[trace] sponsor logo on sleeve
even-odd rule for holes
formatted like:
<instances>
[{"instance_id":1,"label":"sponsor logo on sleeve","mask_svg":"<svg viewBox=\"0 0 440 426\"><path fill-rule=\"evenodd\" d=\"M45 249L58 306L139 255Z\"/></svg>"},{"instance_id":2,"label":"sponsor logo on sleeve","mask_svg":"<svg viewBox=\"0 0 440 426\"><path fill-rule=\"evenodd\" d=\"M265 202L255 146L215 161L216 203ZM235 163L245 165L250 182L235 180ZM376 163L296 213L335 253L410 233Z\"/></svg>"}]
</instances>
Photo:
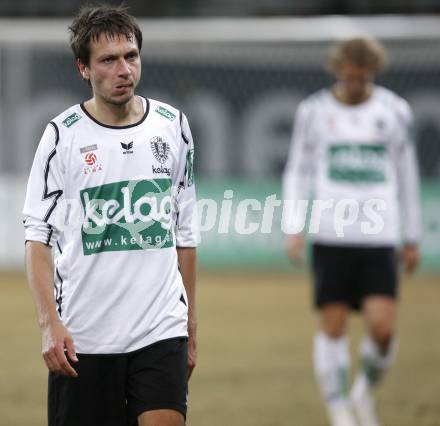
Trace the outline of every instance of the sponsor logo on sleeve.
<instances>
[{"instance_id":1,"label":"sponsor logo on sleeve","mask_svg":"<svg viewBox=\"0 0 440 426\"><path fill-rule=\"evenodd\" d=\"M83 117L76 112L70 115L62 122L64 126L68 128L70 127Z\"/></svg>"},{"instance_id":2,"label":"sponsor logo on sleeve","mask_svg":"<svg viewBox=\"0 0 440 426\"><path fill-rule=\"evenodd\" d=\"M159 106L156 107L155 111L169 120L172 121L176 118L176 117L177 116L167 109L159 105Z\"/></svg>"}]
</instances>

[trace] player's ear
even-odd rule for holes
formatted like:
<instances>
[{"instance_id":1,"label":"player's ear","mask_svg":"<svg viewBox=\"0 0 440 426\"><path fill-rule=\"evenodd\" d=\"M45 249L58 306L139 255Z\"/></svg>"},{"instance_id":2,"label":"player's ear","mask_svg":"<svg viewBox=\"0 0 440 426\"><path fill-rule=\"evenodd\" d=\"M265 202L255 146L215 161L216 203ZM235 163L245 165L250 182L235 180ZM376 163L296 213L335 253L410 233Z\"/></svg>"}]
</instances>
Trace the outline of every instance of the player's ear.
<instances>
[{"instance_id":1,"label":"player's ear","mask_svg":"<svg viewBox=\"0 0 440 426\"><path fill-rule=\"evenodd\" d=\"M76 60L78 70L80 74L84 80L89 80L89 76L87 67L84 63L83 65L82 61L79 59Z\"/></svg>"}]
</instances>

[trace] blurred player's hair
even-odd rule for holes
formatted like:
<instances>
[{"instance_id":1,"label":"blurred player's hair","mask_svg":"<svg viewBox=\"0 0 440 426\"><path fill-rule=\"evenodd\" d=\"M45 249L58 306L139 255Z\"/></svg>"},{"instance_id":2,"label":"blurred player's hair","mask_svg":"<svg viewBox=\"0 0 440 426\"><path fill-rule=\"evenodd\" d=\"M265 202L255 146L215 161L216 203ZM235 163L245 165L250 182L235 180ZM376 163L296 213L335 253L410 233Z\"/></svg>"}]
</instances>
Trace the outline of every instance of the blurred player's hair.
<instances>
[{"instance_id":1,"label":"blurred player's hair","mask_svg":"<svg viewBox=\"0 0 440 426\"><path fill-rule=\"evenodd\" d=\"M78 59L85 65L89 65L90 55L90 42L98 40L101 34L105 34L110 39L123 35L129 40L135 39L140 52L142 45L142 33L134 17L127 12L127 7L122 5L116 6L101 4L96 6L91 6L87 5L81 8L69 28L70 34L70 45L76 59Z\"/></svg>"},{"instance_id":2,"label":"blurred player's hair","mask_svg":"<svg viewBox=\"0 0 440 426\"><path fill-rule=\"evenodd\" d=\"M368 68L372 72L376 74L384 69L386 61L386 52L384 47L376 40L369 38L358 37L342 41L331 48L329 53L327 66L330 71L335 74L338 72L343 64L348 63Z\"/></svg>"}]
</instances>

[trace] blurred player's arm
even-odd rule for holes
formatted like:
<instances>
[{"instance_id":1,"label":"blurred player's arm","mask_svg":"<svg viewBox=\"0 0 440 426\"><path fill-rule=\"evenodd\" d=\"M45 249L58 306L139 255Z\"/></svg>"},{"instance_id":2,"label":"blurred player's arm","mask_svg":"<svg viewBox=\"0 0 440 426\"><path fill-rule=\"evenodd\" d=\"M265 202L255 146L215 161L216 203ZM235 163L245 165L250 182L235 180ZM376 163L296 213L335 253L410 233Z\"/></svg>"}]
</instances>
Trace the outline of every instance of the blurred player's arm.
<instances>
[{"instance_id":1,"label":"blurred player's arm","mask_svg":"<svg viewBox=\"0 0 440 426\"><path fill-rule=\"evenodd\" d=\"M26 246L25 259L28 282L34 302L42 335L42 351L45 362L50 371L61 374L77 377L76 373L68 362L64 352L65 347L71 360L77 361L71 336L60 320L56 308L54 293L54 267L52 259L52 247L57 241L59 234L55 224L55 219L58 207L63 197L64 178L63 177L60 156L57 149L59 135L58 130L54 124L49 124L42 137L35 156L28 183L24 209L23 208Z\"/></svg>"},{"instance_id":2,"label":"blurred player's arm","mask_svg":"<svg viewBox=\"0 0 440 426\"><path fill-rule=\"evenodd\" d=\"M181 113L180 120L182 143L182 151L180 159L181 173L179 173L179 190L176 198L177 204L176 237L177 252L180 271L187 295L188 303L188 379L197 363L197 320L196 297L196 249L200 239L198 227L196 195L194 180L193 166L194 156L194 146L192 137L188 122L185 116Z\"/></svg>"},{"instance_id":3,"label":"blurred player's arm","mask_svg":"<svg viewBox=\"0 0 440 426\"><path fill-rule=\"evenodd\" d=\"M38 241L27 241L26 246L26 269L28 282L36 308L38 320L42 335L42 349L45 362L50 371L68 376L77 377L77 374L68 362L64 353L64 348L66 348L69 358L75 362L77 361L72 338L67 330L61 322L58 315L55 304L53 288L54 288L53 281L54 271L51 247L47 246L43 243Z\"/></svg>"},{"instance_id":4,"label":"blurred player's arm","mask_svg":"<svg viewBox=\"0 0 440 426\"><path fill-rule=\"evenodd\" d=\"M401 117L403 124L401 143L398 148L397 173L400 208L402 216L402 238L401 259L407 272L411 273L417 268L420 259L419 244L421 233L421 206L419 177L413 132L413 120L411 110L406 103L401 112Z\"/></svg>"},{"instance_id":5,"label":"blurred player's arm","mask_svg":"<svg viewBox=\"0 0 440 426\"><path fill-rule=\"evenodd\" d=\"M301 263L303 258L304 242L304 229L306 217L306 213L303 209L299 208L298 201L309 199L313 182L314 166L314 146L310 136L311 114L310 101L303 101L299 106L295 116L293 133L287 162L285 168L282 181L283 193L283 209L282 228L284 233L288 234L286 241L286 248L287 254L291 261L295 263Z\"/></svg>"},{"instance_id":6,"label":"blurred player's arm","mask_svg":"<svg viewBox=\"0 0 440 426\"><path fill-rule=\"evenodd\" d=\"M189 337L188 366L188 377L189 379L197 362L197 322L196 299L196 248L190 247L178 247L177 252L180 271L185 288L188 300L188 333Z\"/></svg>"}]
</instances>

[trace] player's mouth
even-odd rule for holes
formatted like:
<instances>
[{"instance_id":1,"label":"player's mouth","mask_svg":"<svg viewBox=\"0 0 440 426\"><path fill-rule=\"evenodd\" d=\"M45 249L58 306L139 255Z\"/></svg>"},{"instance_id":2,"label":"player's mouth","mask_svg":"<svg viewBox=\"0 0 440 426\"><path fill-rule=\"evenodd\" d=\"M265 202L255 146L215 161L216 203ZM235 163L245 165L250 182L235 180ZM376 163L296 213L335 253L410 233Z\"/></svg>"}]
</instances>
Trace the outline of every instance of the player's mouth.
<instances>
[{"instance_id":1,"label":"player's mouth","mask_svg":"<svg viewBox=\"0 0 440 426\"><path fill-rule=\"evenodd\" d=\"M130 90L133 86L133 84L131 83L129 84L124 84L115 86L115 91L118 92L122 93Z\"/></svg>"}]
</instances>

